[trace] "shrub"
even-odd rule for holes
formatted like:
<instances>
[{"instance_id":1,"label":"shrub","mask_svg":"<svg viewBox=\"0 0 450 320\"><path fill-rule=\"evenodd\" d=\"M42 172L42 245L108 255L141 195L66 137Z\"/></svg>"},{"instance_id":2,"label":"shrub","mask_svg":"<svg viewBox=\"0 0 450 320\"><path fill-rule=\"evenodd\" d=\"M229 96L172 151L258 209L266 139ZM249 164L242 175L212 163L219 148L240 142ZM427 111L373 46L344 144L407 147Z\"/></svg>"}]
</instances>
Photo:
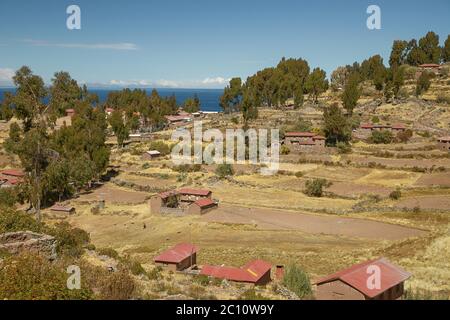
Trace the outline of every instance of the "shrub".
<instances>
[{"instance_id":1,"label":"shrub","mask_svg":"<svg viewBox=\"0 0 450 320\"><path fill-rule=\"evenodd\" d=\"M312 197L322 197L323 193L323 188L329 187L332 183L327 181L326 179L312 179L314 180L310 180L306 181L304 193L309 196Z\"/></svg>"},{"instance_id":2,"label":"shrub","mask_svg":"<svg viewBox=\"0 0 450 320\"><path fill-rule=\"evenodd\" d=\"M99 285L99 298L105 300L128 300L133 298L136 288L133 278L124 270L112 273L105 277L102 277L101 281Z\"/></svg>"},{"instance_id":3,"label":"shrub","mask_svg":"<svg viewBox=\"0 0 450 320\"><path fill-rule=\"evenodd\" d=\"M37 222L32 215L25 213L21 211L17 211L11 208L0 208L0 233L12 232L23 231L25 230L39 233L44 231L47 229L42 225Z\"/></svg>"},{"instance_id":4,"label":"shrub","mask_svg":"<svg viewBox=\"0 0 450 320\"><path fill-rule=\"evenodd\" d=\"M239 300L269 300L269 299L260 294L256 292L254 288L244 291L239 297Z\"/></svg>"},{"instance_id":5,"label":"shrub","mask_svg":"<svg viewBox=\"0 0 450 320\"><path fill-rule=\"evenodd\" d=\"M409 141L413 135L413 134L412 130L408 129L407 130L399 132L396 137L396 140L400 142L405 143Z\"/></svg>"},{"instance_id":6,"label":"shrub","mask_svg":"<svg viewBox=\"0 0 450 320\"><path fill-rule=\"evenodd\" d=\"M239 125L239 119L236 117L232 117L231 120L232 123L237 125L238 123Z\"/></svg>"},{"instance_id":7,"label":"shrub","mask_svg":"<svg viewBox=\"0 0 450 320\"><path fill-rule=\"evenodd\" d=\"M162 154L160 155L166 155L170 153L170 149L168 145L162 141L155 141L151 143L149 149L158 151Z\"/></svg>"},{"instance_id":8,"label":"shrub","mask_svg":"<svg viewBox=\"0 0 450 320\"><path fill-rule=\"evenodd\" d=\"M312 291L310 282L309 277L306 272L299 267L295 264L290 264L286 269L283 279L283 285L296 294L300 298L304 298L312 295Z\"/></svg>"},{"instance_id":9,"label":"shrub","mask_svg":"<svg viewBox=\"0 0 450 320\"><path fill-rule=\"evenodd\" d=\"M98 254L110 257L110 258L117 259L119 258L119 254L118 253L115 249L111 248L102 248L98 250Z\"/></svg>"},{"instance_id":10,"label":"shrub","mask_svg":"<svg viewBox=\"0 0 450 320\"><path fill-rule=\"evenodd\" d=\"M437 102L440 103L450 104L450 94L443 93L439 93L437 97Z\"/></svg>"},{"instance_id":11,"label":"shrub","mask_svg":"<svg viewBox=\"0 0 450 320\"><path fill-rule=\"evenodd\" d=\"M339 153L342 154L346 154L350 153L352 149L351 148L350 144L343 142L338 142L336 145L337 148Z\"/></svg>"},{"instance_id":12,"label":"shrub","mask_svg":"<svg viewBox=\"0 0 450 320\"><path fill-rule=\"evenodd\" d=\"M393 136L391 132L386 130L381 130L383 131L373 131L369 139L372 143L379 144L388 144L392 142L393 140Z\"/></svg>"},{"instance_id":13,"label":"shrub","mask_svg":"<svg viewBox=\"0 0 450 320\"><path fill-rule=\"evenodd\" d=\"M289 147L285 146L287 145L282 145L280 151L280 152L282 155L286 155L290 154L290 150Z\"/></svg>"},{"instance_id":14,"label":"shrub","mask_svg":"<svg viewBox=\"0 0 450 320\"><path fill-rule=\"evenodd\" d=\"M1 204L8 207L13 207L17 201L17 195L13 188L3 188L1 189L0 190L0 204Z\"/></svg>"},{"instance_id":15,"label":"shrub","mask_svg":"<svg viewBox=\"0 0 450 320\"><path fill-rule=\"evenodd\" d=\"M299 171L298 170L295 174L296 177L299 178L303 177L303 172Z\"/></svg>"},{"instance_id":16,"label":"shrub","mask_svg":"<svg viewBox=\"0 0 450 320\"><path fill-rule=\"evenodd\" d=\"M234 171L232 165L230 164L221 164L219 165L218 165L215 171L216 175L220 178L222 179L223 178L234 175Z\"/></svg>"},{"instance_id":17,"label":"shrub","mask_svg":"<svg viewBox=\"0 0 450 320\"><path fill-rule=\"evenodd\" d=\"M134 260L130 260L126 262L126 264L132 274L137 276L141 275L145 275L147 274L145 269L144 269L140 263Z\"/></svg>"},{"instance_id":18,"label":"shrub","mask_svg":"<svg viewBox=\"0 0 450 320\"><path fill-rule=\"evenodd\" d=\"M199 284L203 286L207 286L209 284L210 280L208 276L204 275L198 275L193 278L194 282Z\"/></svg>"},{"instance_id":19,"label":"shrub","mask_svg":"<svg viewBox=\"0 0 450 320\"><path fill-rule=\"evenodd\" d=\"M392 200L397 200L401 198L401 194L402 195L400 190L398 189L393 191L389 194L389 198Z\"/></svg>"},{"instance_id":20,"label":"shrub","mask_svg":"<svg viewBox=\"0 0 450 320\"><path fill-rule=\"evenodd\" d=\"M73 299L80 300L91 299L93 295L92 291L82 283L81 290L69 290L67 287L67 281L68 275L64 269L56 264L52 264L46 259L36 254L24 252L18 255L5 258L0 267L0 300L8 299L9 300L68 300Z\"/></svg>"},{"instance_id":21,"label":"shrub","mask_svg":"<svg viewBox=\"0 0 450 320\"><path fill-rule=\"evenodd\" d=\"M380 122L380 120L378 116L373 116L371 120L371 122L375 124Z\"/></svg>"},{"instance_id":22,"label":"shrub","mask_svg":"<svg viewBox=\"0 0 450 320\"><path fill-rule=\"evenodd\" d=\"M158 266L159 267L153 268L149 273L148 271L147 275L150 280L157 280L161 278L161 274L162 268Z\"/></svg>"},{"instance_id":23,"label":"shrub","mask_svg":"<svg viewBox=\"0 0 450 320\"><path fill-rule=\"evenodd\" d=\"M90 238L89 234L85 231L81 229L77 228L73 228L68 222L62 222L57 224L56 224L54 228L49 231L49 234L53 235L57 240L57 253L63 254L74 257L79 257L83 252L83 247L90 242Z\"/></svg>"}]
</instances>

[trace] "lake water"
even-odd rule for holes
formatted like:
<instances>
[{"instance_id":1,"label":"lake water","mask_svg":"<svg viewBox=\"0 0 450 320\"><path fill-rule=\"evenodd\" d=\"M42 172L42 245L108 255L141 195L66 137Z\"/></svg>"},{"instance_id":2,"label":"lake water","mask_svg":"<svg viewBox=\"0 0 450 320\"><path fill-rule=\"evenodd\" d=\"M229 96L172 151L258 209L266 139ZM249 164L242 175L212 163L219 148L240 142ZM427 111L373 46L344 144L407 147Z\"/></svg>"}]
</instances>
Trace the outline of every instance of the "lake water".
<instances>
[{"instance_id":1,"label":"lake water","mask_svg":"<svg viewBox=\"0 0 450 320\"><path fill-rule=\"evenodd\" d=\"M187 98L192 97L196 94L199 98L201 105L201 111L222 111L219 103L220 97L223 93L223 89L178 89L164 88L162 89L157 89L159 94L164 97L170 96L173 94L175 94L178 104L182 104ZM113 91L117 91L117 89L90 89L89 92L97 94L99 96L100 102L106 101L107 96L109 92ZM13 92L16 90L13 88L0 88L0 101L2 101L5 92ZM145 89L149 95L151 93L152 89Z\"/></svg>"}]
</instances>

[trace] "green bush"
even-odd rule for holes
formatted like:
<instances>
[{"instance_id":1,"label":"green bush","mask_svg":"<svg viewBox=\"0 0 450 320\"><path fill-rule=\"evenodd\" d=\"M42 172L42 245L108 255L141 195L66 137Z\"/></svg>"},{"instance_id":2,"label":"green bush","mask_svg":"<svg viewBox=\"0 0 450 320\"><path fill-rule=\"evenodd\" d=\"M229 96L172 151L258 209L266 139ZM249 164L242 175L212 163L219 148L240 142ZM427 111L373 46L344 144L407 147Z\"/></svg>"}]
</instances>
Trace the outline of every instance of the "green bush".
<instances>
[{"instance_id":1,"label":"green bush","mask_svg":"<svg viewBox=\"0 0 450 320\"><path fill-rule=\"evenodd\" d=\"M351 147L349 143L341 142L337 142L336 146L340 154L347 154L351 152Z\"/></svg>"},{"instance_id":2,"label":"green bush","mask_svg":"<svg viewBox=\"0 0 450 320\"><path fill-rule=\"evenodd\" d=\"M239 296L239 300L269 300L269 299L260 294L256 292L254 288L252 288L245 291Z\"/></svg>"},{"instance_id":3,"label":"green bush","mask_svg":"<svg viewBox=\"0 0 450 320\"><path fill-rule=\"evenodd\" d=\"M49 230L48 233L54 236L57 240L57 252L60 254L67 255L73 257L77 257L81 256L84 251L84 247L90 242L90 238L89 234L85 231L81 229L77 228L73 228L68 222L62 222L55 225L55 227Z\"/></svg>"},{"instance_id":4,"label":"green bush","mask_svg":"<svg viewBox=\"0 0 450 320\"><path fill-rule=\"evenodd\" d=\"M67 281L68 275L64 269L56 264L50 262L41 256L31 253L22 253L18 255L7 257L0 265L0 300L8 299L9 300L69 300L73 299L80 300L91 299L93 295L92 291L82 283L81 290L69 290L67 287Z\"/></svg>"},{"instance_id":5,"label":"green bush","mask_svg":"<svg viewBox=\"0 0 450 320\"><path fill-rule=\"evenodd\" d=\"M329 187L333 184L325 179L312 179L314 180L310 180L306 181L304 193L309 196L312 197L322 197L323 193L323 188L325 188Z\"/></svg>"},{"instance_id":6,"label":"green bush","mask_svg":"<svg viewBox=\"0 0 450 320\"><path fill-rule=\"evenodd\" d=\"M115 249L111 248L107 247L109 248L101 248L97 250L98 254L101 255L107 256L114 259L118 259L119 258L119 254L118 253Z\"/></svg>"},{"instance_id":7,"label":"green bush","mask_svg":"<svg viewBox=\"0 0 450 320\"><path fill-rule=\"evenodd\" d=\"M296 177L299 178L303 177L303 172L301 171L297 171L295 174Z\"/></svg>"},{"instance_id":8,"label":"green bush","mask_svg":"<svg viewBox=\"0 0 450 320\"><path fill-rule=\"evenodd\" d=\"M372 134L369 139L372 143L379 144L388 144L392 142L394 137L393 138L393 134L390 131L384 130L380 131L373 131Z\"/></svg>"},{"instance_id":9,"label":"green bush","mask_svg":"<svg viewBox=\"0 0 450 320\"><path fill-rule=\"evenodd\" d=\"M0 205L3 205L9 207L13 207L18 200L17 195L14 189L12 188L1 188L0 191Z\"/></svg>"},{"instance_id":10,"label":"green bush","mask_svg":"<svg viewBox=\"0 0 450 320\"><path fill-rule=\"evenodd\" d=\"M282 145L280 151L280 152L282 155L286 155L290 154L290 150L289 147L285 146L287 145Z\"/></svg>"},{"instance_id":11,"label":"green bush","mask_svg":"<svg viewBox=\"0 0 450 320\"><path fill-rule=\"evenodd\" d=\"M156 150L160 152L162 156L166 155L170 153L170 149L168 145L162 141L155 141L151 143L149 147L150 150Z\"/></svg>"},{"instance_id":12,"label":"green bush","mask_svg":"<svg viewBox=\"0 0 450 320\"><path fill-rule=\"evenodd\" d=\"M234 171L232 165L230 164L222 164L218 165L215 171L216 175L220 178L224 178L226 177L233 176L234 175Z\"/></svg>"},{"instance_id":13,"label":"green bush","mask_svg":"<svg viewBox=\"0 0 450 320\"><path fill-rule=\"evenodd\" d=\"M299 298L303 298L310 297L312 294L311 284L307 273L295 264L291 264L286 268L283 280L283 285L296 294Z\"/></svg>"},{"instance_id":14,"label":"green bush","mask_svg":"<svg viewBox=\"0 0 450 320\"><path fill-rule=\"evenodd\" d=\"M32 215L26 213L21 211L17 211L11 208L0 208L0 233L12 232L23 231L30 231L39 233L48 230L45 226L37 222Z\"/></svg>"},{"instance_id":15,"label":"green bush","mask_svg":"<svg viewBox=\"0 0 450 320\"><path fill-rule=\"evenodd\" d=\"M396 200L400 199L402 195L400 190L398 189L393 191L389 194L389 198L392 200Z\"/></svg>"}]
</instances>

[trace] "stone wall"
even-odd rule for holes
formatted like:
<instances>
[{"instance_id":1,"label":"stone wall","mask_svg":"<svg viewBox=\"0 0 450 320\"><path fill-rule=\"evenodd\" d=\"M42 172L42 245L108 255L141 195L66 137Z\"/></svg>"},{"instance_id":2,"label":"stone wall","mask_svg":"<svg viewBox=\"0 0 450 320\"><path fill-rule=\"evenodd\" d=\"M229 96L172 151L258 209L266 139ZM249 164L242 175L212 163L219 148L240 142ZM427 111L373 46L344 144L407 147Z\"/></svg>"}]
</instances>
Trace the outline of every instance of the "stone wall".
<instances>
[{"instance_id":1,"label":"stone wall","mask_svg":"<svg viewBox=\"0 0 450 320\"><path fill-rule=\"evenodd\" d=\"M5 250L12 254L17 254L24 251L32 251L36 252L41 255L45 256L49 259L52 260L56 259L56 248L57 242L55 238L49 235L43 234L34 233L29 231L21 231L19 232L12 232L8 233L0 234L0 250Z\"/></svg>"}]
</instances>

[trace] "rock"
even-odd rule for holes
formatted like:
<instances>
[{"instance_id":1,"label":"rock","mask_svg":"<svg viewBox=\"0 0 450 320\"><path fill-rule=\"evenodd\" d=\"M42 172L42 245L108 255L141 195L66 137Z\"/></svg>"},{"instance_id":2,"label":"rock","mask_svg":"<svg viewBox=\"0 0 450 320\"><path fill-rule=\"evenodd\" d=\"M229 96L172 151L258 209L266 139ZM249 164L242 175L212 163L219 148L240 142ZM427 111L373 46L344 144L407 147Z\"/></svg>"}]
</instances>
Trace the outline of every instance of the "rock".
<instances>
[{"instance_id":1,"label":"rock","mask_svg":"<svg viewBox=\"0 0 450 320\"><path fill-rule=\"evenodd\" d=\"M17 232L12 232L8 233L0 234L0 250L5 250L12 254L17 254L24 251L32 251L36 252L41 255L46 256L49 260L53 260L57 258L56 249L57 241L55 237L49 235L36 233L28 231L21 231Z\"/></svg>"}]
</instances>

